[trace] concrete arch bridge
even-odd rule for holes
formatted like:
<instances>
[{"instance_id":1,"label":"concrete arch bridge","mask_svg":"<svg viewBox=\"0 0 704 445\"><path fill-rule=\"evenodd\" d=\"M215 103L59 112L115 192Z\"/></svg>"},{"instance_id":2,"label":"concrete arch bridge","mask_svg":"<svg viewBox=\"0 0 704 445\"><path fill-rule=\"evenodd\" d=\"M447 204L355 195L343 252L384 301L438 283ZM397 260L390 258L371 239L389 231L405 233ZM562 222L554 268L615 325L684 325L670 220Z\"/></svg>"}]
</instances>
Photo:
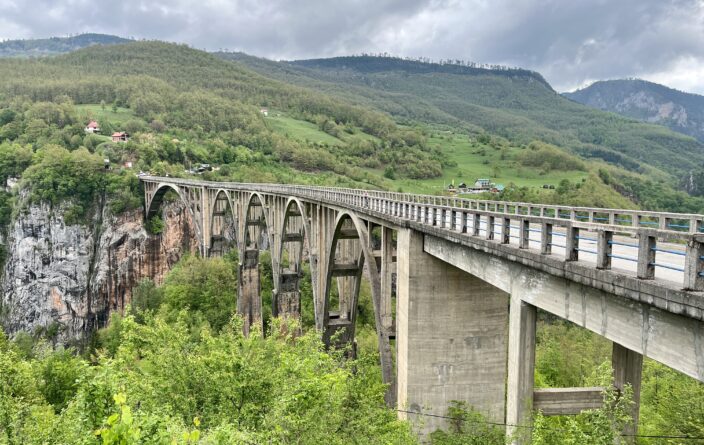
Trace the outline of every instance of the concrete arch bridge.
<instances>
[{"instance_id":1,"label":"concrete arch bridge","mask_svg":"<svg viewBox=\"0 0 704 445\"><path fill-rule=\"evenodd\" d=\"M650 357L702 382L704 376L704 215L528 204L334 188L269 184L224 183L142 176L147 218L158 214L166 192L173 190L188 208L203 256L220 255L229 244L239 250L238 310L245 320L245 331L262 322L258 263L260 250L270 250L274 283L273 312L276 316L299 317L301 304L300 286L304 261L309 261L316 326L328 342L353 343L359 291L362 279L370 281L383 380L390 386L386 401L402 410L401 416L419 420L422 413L444 415L451 400L464 400L484 413L491 421L513 425L528 425L532 408L548 414L572 414L601 404L600 388L569 388L536 391L534 384L536 313L539 308L613 341L614 384L620 389L631 383L638 402L643 356ZM429 432L442 425L441 417L423 417L422 432Z\"/></svg>"}]
</instances>

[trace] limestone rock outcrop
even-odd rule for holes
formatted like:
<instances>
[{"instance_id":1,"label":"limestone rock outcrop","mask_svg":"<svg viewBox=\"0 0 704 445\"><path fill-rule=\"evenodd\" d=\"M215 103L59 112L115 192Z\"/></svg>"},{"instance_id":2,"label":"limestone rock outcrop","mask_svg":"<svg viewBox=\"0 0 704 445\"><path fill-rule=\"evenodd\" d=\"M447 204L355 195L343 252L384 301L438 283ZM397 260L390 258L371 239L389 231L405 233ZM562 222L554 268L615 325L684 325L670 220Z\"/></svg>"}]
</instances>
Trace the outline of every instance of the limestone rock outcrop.
<instances>
[{"instance_id":1,"label":"limestone rock outcrop","mask_svg":"<svg viewBox=\"0 0 704 445\"><path fill-rule=\"evenodd\" d=\"M132 288L143 279L149 278L159 283L170 268L185 252L197 250L197 244L188 211L176 203L164 206L164 231L158 235L151 235L146 232L141 209L114 216L106 206L97 210L87 224L66 224L64 217L65 207L52 208L48 205L32 205L15 219L9 229L5 243L7 257L2 275L0 306L0 317L5 330L11 334L21 331L34 332L39 329L52 329L56 334L56 340L65 343L80 342L96 329L106 324L112 311L122 311L131 300Z\"/></svg>"}]
</instances>

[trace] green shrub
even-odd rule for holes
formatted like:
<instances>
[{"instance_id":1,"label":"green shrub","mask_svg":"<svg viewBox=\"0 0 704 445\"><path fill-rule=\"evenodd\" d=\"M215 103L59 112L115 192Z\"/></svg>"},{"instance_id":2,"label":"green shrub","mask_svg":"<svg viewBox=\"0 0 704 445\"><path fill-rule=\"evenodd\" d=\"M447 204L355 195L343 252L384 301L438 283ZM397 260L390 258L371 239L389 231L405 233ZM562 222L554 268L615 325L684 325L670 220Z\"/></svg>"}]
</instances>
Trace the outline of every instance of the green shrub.
<instances>
[{"instance_id":1,"label":"green shrub","mask_svg":"<svg viewBox=\"0 0 704 445\"><path fill-rule=\"evenodd\" d=\"M519 152L516 156L516 160L523 166L540 168L545 172L556 170L566 171L575 170L582 171L586 170L585 163L574 155L570 154L559 148L552 145L535 141L528 145L528 148Z\"/></svg>"}]
</instances>

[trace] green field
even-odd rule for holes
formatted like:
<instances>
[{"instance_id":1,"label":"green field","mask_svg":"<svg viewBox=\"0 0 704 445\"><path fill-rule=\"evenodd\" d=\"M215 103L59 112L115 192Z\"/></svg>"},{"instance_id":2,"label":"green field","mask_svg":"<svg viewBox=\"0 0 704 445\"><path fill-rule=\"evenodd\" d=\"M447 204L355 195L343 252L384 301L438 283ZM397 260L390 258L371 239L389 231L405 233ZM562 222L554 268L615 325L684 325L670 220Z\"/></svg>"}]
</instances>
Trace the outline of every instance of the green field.
<instances>
[{"instance_id":1,"label":"green field","mask_svg":"<svg viewBox=\"0 0 704 445\"><path fill-rule=\"evenodd\" d=\"M271 129L279 133L298 140L324 144L341 146L345 144L345 142L318 129L317 125L309 122L292 118L270 111L270 115L265 120Z\"/></svg>"},{"instance_id":2,"label":"green field","mask_svg":"<svg viewBox=\"0 0 704 445\"><path fill-rule=\"evenodd\" d=\"M513 160L515 153L523 149L512 146L499 149L473 141L466 135L446 131L431 134L427 141L430 146L439 149L447 156L449 161L454 161L458 166L443 168L443 175L437 178L422 180L400 179L393 182L406 192L437 194L441 192L454 181L455 186L462 182L469 185L479 178L490 178L492 182L506 186L512 183L518 186L541 187L545 185L552 185L557 186L564 178L576 183L589 175L584 171L560 171L554 170L543 174L538 170L520 165Z\"/></svg>"},{"instance_id":3,"label":"green field","mask_svg":"<svg viewBox=\"0 0 704 445\"><path fill-rule=\"evenodd\" d=\"M542 173L535 169L522 166L513 161L514 154L522 148L508 145L501 149L472 140L466 135L448 131L439 131L433 130L428 139L428 146L441 150L456 167L447 167L443 169L443 175L437 178L422 180L401 178L393 181L394 186L408 192L439 194L453 181L457 185L462 182L472 184L477 178L489 178L496 183L506 185L512 183L519 186L540 187L544 185L558 185L564 178L574 182L586 177L589 173L582 171L553 171ZM313 123L293 118L271 110L266 122L272 130L292 138L313 143L322 143L335 146L343 146L355 138L378 140L377 138L359 131L352 135L345 133L343 139L334 137L322 131ZM383 170L367 169L369 173L379 176L383 175Z\"/></svg>"},{"instance_id":4,"label":"green field","mask_svg":"<svg viewBox=\"0 0 704 445\"><path fill-rule=\"evenodd\" d=\"M112 105L106 105L104 110L99 104L84 104L82 105L75 105L79 117L85 120L87 125L89 119L97 120L100 125L102 121L108 121L114 125L121 125L128 121L136 118L133 112L129 108L118 107L116 112L112 112Z\"/></svg>"}]
</instances>

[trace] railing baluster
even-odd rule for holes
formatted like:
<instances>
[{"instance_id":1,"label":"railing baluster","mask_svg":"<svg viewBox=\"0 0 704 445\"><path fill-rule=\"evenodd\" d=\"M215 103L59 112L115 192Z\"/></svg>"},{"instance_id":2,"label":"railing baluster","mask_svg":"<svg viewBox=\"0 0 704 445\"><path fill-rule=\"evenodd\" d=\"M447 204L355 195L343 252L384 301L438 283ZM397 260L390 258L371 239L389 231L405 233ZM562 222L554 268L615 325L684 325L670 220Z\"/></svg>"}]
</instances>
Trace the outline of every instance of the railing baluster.
<instances>
[{"instance_id":1,"label":"railing baluster","mask_svg":"<svg viewBox=\"0 0 704 445\"><path fill-rule=\"evenodd\" d=\"M493 240L494 238L495 222L495 217L492 215L488 215L486 218L486 234L485 238L488 240Z\"/></svg>"},{"instance_id":2,"label":"railing baluster","mask_svg":"<svg viewBox=\"0 0 704 445\"><path fill-rule=\"evenodd\" d=\"M597 269L611 269L611 263L613 232L608 230L599 230L597 241Z\"/></svg>"},{"instance_id":3,"label":"railing baluster","mask_svg":"<svg viewBox=\"0 0 704 445\"><path fill-rule=\"evenodd\" d=\"M524 249L528 249L530 240L529 236L530 234L530 224L529 220L523 218L520 220L519 239L519 248Z\"/></svg>"},{"instance_id":4,"label":"railing baluster","mask_svg":"<svg viewBox=\"0 0 704 445\"><path fill-rule=\"evenodd\" d=\"M541 253L547 255L551 254L552 248L552 235L553 225L549 223L543 223L541 229Z\"/></svg>"},{"instance_id":5,"label":"railing baluster","mask_svg":"<svg viewBox=\"0 0 704 445\"><path fill-rule=\"evenodd\" d=\"M502 226L502 238L501 240L502 244L510 244L510 231L511 219L506 217L502 218L503 221Z\"/></svg>"},{"instance_id":6,"label":"railing baluster","mask_svg":"<svg viewBox=\"0 0 704 445\"><path fill-rule=\"evenodd\" d=\"M637 277L643 279L653 279L655 275L655 267L656 251L654 250L656 247L657 238L651 235L650 231L642 229L639 233L638 240L638 252Z\"/></svg>"},{"instance_id":7,"label":"railing baluster","mask_svg":"<svg viewBox=\"0 0 704 445\"><path fill-rule=\"evenodd\" d=\"M566 228L565 261L577 261L579 258L579 235L580 231L578 227L573 227L570 223Z\"/></svg>"},{"instance_id":8,"label":"railing baluster","mask_svg":"<svg viewBox=\"0 0 704 445\"><path fill-rule=\"evenodd\" d=\"M685 260L684 289L689 290L695 290L699 291L704 290L704 243L703 243L696 239L690 239L687 245Z\"/></svg>"}]
</instances>

